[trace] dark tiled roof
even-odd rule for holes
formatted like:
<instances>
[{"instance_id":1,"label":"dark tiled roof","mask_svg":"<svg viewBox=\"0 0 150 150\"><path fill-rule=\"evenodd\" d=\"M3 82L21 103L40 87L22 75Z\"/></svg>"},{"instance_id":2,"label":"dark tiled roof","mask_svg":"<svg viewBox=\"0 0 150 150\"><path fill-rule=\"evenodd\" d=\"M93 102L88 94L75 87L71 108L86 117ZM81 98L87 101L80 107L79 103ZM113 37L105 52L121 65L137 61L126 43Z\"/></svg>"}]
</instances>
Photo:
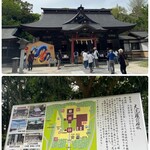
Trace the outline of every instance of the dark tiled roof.
<instances>
[{"instance_id":1,"label":"dark tiled roof","mask_svg":"<svg viewBox=\"0 0 150 150\"><path fill-rule=\"evenodd\" d=\"M62 26L62 30L66 31L71 30L76 30L86 27L84 28L88 27L91 28L95 30L100 30L105 31L104 27L103 29L99 24L91 24L87 25L81 24L65 24Z\"/></svg>"},{"instance_id":2,"label":"dark tiled roof","mask_svg":"<svg viewBox=\"0 0 150 150\"><path fill-rule=\"evenodd\" d=\"M130 35L135 36L135 37L144 38L148 37L148 32L144 31L138 31L134 32L130 32L129 36Z\"/></svg>"},{"instance_id":3,"label":"dark tiled roof","mask_svg":"<svg viewBox=\"0 0 150 150\"><path fill-rule=\"evenodd\" d=\"M72 19L78 12L78 10L76 9L47 9L43 8L44 12L44 13L39 21L33 23L27 24L22 25L22 27L40 28L62 28L62 25ZM111 9L85 9L84 12L88 18L99 24L102 28L122 28L133 27L136 25L134 24L133 24L122 22L118 20L117 20L111 15L110 10Z\"/></svg>"},{"instance_id":4,"label":"dark tiled roof","mask_svg":"<svg viewBox=\"0 0 150 150\"><path fill-rule=\"evenodd\" d=\"M131 36L125 35L119 35L119 39L124 40L136 40L136 38Z\"/></svg>"},{"instance_id":5,"label":"dark tiled roof","mask_svg":"<svg viewBox=\"0 0 150 150\"><path fill-rule=\"evenodd\" d=\"M15 32L16 32L17 28L2 28L2 39L14 39L18 37L14 36Z\"/></svg>"}]
</instances>

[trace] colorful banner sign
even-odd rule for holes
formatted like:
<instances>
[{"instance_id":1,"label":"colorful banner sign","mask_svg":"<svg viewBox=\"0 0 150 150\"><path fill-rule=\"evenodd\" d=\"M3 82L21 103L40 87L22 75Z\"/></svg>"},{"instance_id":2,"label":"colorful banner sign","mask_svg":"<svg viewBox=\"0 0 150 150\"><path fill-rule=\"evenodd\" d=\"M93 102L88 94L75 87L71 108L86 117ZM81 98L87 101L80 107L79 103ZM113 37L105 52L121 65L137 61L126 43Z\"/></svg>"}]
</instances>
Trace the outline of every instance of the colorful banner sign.
<instances>
[{"instance_id":1,"label":"colorful banner sign","mask_svg":"<svg viewBox=\"0 0 150 150\"><path fill-rule=\"evenodd\" d=\"M5 150L136 150L148 150L145 126L144 122L143 111L139 92L134 94L129 94L112 96L93 98L82 100L64 101L58 102L54 102L38 104L33 104L18 106L13 107L9 126L8 133L5 145Z\"/></svg>"},{"instance_id":2,"label":"colorful banner sign","mask_svg":"<svg viewBox=\"0 0 150 150\"><path fill-rule=\"evenodd\" d=\"M49 63L51 59L54 60L55 58L55 56L54 45L53 45L39 41L31 44L28 44L25 49L25 50L27 54L27 59L31 51L33 52L34 56L34 60L33 64L35 65L48 64L49 64Z\"/></svg>"}]
</instances>

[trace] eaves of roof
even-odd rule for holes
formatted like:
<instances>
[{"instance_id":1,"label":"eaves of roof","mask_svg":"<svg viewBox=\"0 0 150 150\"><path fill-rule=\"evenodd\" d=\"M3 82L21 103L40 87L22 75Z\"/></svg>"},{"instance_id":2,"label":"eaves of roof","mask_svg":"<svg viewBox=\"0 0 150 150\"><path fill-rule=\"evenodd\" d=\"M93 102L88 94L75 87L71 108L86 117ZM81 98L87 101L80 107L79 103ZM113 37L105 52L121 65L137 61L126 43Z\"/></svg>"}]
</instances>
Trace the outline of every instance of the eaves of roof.
<instances>
[{"instance_id":1,"label":"eaves of roof","mask_svg":"<svg viewBox=\"0 0 150 150\"><path fill-rule=\"evenodd\" d=\"M144 31L136 31L134 32L130 32L129 35L132 35L138 38L144 38L148 37L148 32Z\"/></svg>"},{"instance_id":2,"label":"eaves of roof","mask_svg":"<svg viewBox=\"0 0 150 150\"><path fill-rule=\"evenodd\" d=\"M98 30L105 31L107 30L103 28L98 24L65 24L62 26L62 30L65 31L69 31L78 30L82 28L90 28L94 30Z\"/></svg>"},{"instance_id":3,"label":"eaves of roof","mask_svg":"<svg viewBox=\"0 0 150 150\"><path fill-rule=\"evenodd\" d=\"M30 28L28 27L35 28L62 28L63 24L74 17L76 15L74 14L43 14L43 15L39 21L27 24L22 24L22 27ZM93 14L86 14L88 18L89 17L92 20L97 23L103 28L126 28L131 27L131 28L135 26L135 24L128 23L122 22L116 19L110 14L95 14L91 13Z\"/></svg>"},{"instance_id":4,"label":"eaves of roof","mask_svg":"<svg viewBox=\"0 0 150 150\"><path fill-rule=\"evenodd\" d=\"M125 35L119 35L119 39L124 40L136 40L137 38L131 36Z\"/></svg>"}]
</instances>

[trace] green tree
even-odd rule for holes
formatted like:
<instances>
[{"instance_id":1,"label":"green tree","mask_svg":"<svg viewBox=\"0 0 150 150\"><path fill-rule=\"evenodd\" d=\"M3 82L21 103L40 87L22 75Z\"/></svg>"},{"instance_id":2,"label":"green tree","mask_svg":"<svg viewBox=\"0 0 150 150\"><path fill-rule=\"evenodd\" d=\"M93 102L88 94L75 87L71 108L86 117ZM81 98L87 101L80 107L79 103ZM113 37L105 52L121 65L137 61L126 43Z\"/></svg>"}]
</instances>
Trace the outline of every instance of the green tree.
<instances>
[{"instance_id":1,"label":"green tree","mask_svg":"<svg viewBox=\"0 0 150 150\"><path fill-rule=\"evenodd\" d=\"M114 17L119 20L124 22L135 23L136 23L136 18L134 17L130 14L129 14L125 8L117 5L116 7L112 8L112 11L111 12Z\"/></svg>"},{"instance_id":2,"label":"green tree","mask_svg":"<svg viewBox=\"0 0 150 150\"><path fill-rule=\"evenodd\" d=\"M137 19L137 30L139 30L144 31L142 30L147 31L148 31L148 5L144 6L140 9L140 14Z\"/></svg>"},{"instance_id":3,"label":"green tree","mask_svg":"<svg viewBox=\"0 0 150 150\"><path fill-rule=\"evenodd\" d=\"M135 0L130 1L133 3L130 4L132 9L131 13L127 13L126 9L117 5L116 7L111 10L113 11L111 11L113 16L117 19L124 22L135 23L136 23L136 25L133 29L133 30L138 31L148 31L148 5L143 2L139 3L135 3L133 6L134 1L137 1Z\"/></svg>"},{"instance_id":4,"label":"green tree","mask_svg":"<svg viewBox=\"0 0 150 150\"><path fill-rule=\"evenodd\" d=\"M114 8L113 7L111 12L115 18L116 18L123 21L124 20L124 16L127 15L127 10L125 8L118 5Z\"/></svg>"},{"instance_id":5,"label":"green tree","mask_svg":"<svg viewBox=\"0 0 150 150\"><path fill-rule=\"evenodd\" d=\"M129 3L129 8L132 12L132 14L136 17L138 17L139 16L141 12L141 8L147 4L147 0L130 0Z\"/></svg>"},{"instance_id":6,"label":"green tree","mask_svg":"<svg viewBox=\"0 0 150 150\"><path fill-rule=\"evenodd\" d=\"M28 23L38 20L40 15L35 13L36 14L32 13L32 11L33 5L27 2L23 2L20 0L2 0L2 25L19 25L24 23Z\"/></svg>"}]
</instances>

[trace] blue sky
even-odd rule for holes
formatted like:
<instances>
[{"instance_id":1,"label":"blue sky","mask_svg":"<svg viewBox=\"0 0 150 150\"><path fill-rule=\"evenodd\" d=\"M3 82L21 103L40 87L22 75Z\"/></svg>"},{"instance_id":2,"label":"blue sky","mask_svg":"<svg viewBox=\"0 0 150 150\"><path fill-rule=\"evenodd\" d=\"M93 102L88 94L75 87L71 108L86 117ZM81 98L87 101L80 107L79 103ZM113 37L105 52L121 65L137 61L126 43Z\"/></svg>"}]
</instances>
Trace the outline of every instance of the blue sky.
<instances>
[{"instance_id":1,"label":"blue sky","mask_svg":"<svg viewBox=\"0 0 150 150\"><path fill-rule=\"evenodd\" d=\"M24 0L22 1L26 1L32 4L33 4L33 11L34 13L38 13L41 14L42 12L41 8L76 8L80 6L82 4L83 7L86 8L93 8L91 9L98 8L111 8L115 7L118 3L118 5L124 7L128 10L129 9L128 4L129 4L129 0Z\"/></svg>"}]
</instances>

